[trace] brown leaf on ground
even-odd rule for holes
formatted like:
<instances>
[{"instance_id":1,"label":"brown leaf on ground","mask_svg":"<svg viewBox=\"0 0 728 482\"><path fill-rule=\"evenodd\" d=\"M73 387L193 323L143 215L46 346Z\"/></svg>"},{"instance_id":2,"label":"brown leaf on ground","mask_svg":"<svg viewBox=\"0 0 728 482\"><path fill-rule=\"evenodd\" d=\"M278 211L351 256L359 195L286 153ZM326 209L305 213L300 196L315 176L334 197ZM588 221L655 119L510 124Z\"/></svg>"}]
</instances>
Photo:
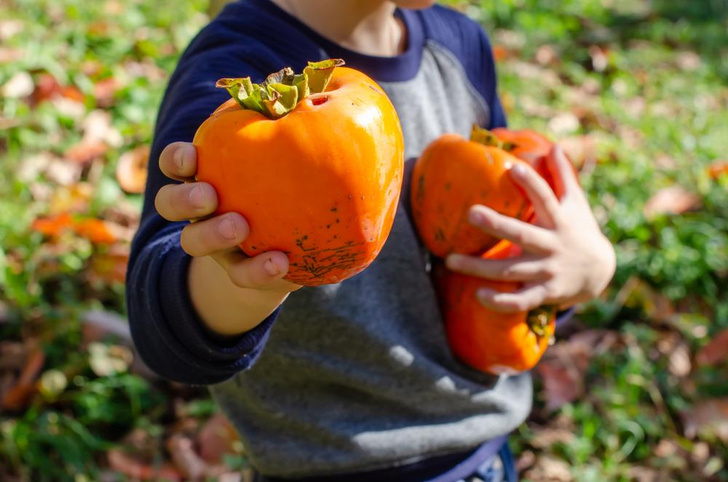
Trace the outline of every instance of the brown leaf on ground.
<instances>
[{"instance_id":1,"label":"brown leaf on ground","mask_svg":"<svg viewBox=\"0 0 728 482\"><path fill-rule=\"evenodd\" d=\"M128 193L138 194L144 192L147 176L147 168L149 160L150 150L149 146L144 145L136 148L121 155L118 161L116 171L116 179L123 190Z\"/></svg>"},{"instance_id":2,"label":"brown leaf on ground","mask_svg":"<svg viewBox=\"0 0 728 482\"><path fill-rule=\"evenodd\" d=\"M659 354L668 359L668 371L673 375L681 378L689 375L692 370L692 363L690 357L689 346L682 336L675 331L661 333L656 345Z\"/></svg>"},{"instance_id":3,"label":"brown leaf on ground","mask_svg":"<svg viewBox=\"0 0 728 482\"><path fill-rule=\"evenodd\" d=\"M680 214L698 208L701 203L700 198L679 185L674 185L659 190L648 200L644 207L643 211L647 219L652 219L658 215L663 214Z\"/></svg>"},{"instance_id":4,"label":"brown leaf on ground","mask_svg":"<svg viewBox=\"0 0 728 482\"><path fill-rule=\"evenodd\" d=\"M492 50L495 61L498 62L508 59L511 55L511 53L506 47L499 45L494 45Z\"/></svg>"},{"instance_id":5,"label":"brown leaf on ground","mask_svg":"<svg viewBox=\"0 0 728 482\"><path fill-rule=\"evenodd\" d=\"M0 410L19 411L25 408L30 401L31 397L36 393L36 381L42 370L45 360L45 355L41 348L36 344L30 351L24 366L15 384L2 394L0 401Z\"/></svg>"},{"instance_id":6,"label":"brown leaf on ground","mask_svg":"<svg viewBox=\"0 0 728 482\"><path fill-rule=\"evenodd\" d=\"M124 283L126 274L129 257L129 246L125 244L116 244L110 247L108 251L95 253L92 255L89 265L89 269L87 273L91 282L102 283Z\"/></svg>"},{"instance_id":7,"label":"brown leaf on ground","mask_svg":"<svg viewBox=\"0 0 728 482\"><path fill-rule=\"evenodd\" d=\"M556 410L562 406L575 400L584 394L584 385L583 378L590 361L591 351L590 347L585 343L568 340L557 343L547 351L535 370L543 380L543 394L546 401L546 408L550 411Z\"/></svg>"},{"instance_id":8,"label":"brown leaf on ground","mask_svg":"<svg viewBox=\"0 0 728 482\"><path fill-rule=\"evenodd\" d=\"M116 92L122 87L121 83L113 77L110 77L99 81L94 84L94 97L98 108L108 108L114 105Z\"/></svg>"},{"instance_id":9,"label":"brown leaf on ground","mask_svg":"<svg viewBox=\"0 0 728 482\"><path fill-rule=\"evenodd\" d=\"M634 482L661 482L669 479L669 474L650 467L633 466L629 470L630 480Z\"/></svg>"},{"instance_id":10,"label":"brown leaf on ground","mask_svg":"<svg viewBox=\"0 0 728 482\"><path fill-rule=\"evenodd\" d=\"M574 432L571 430L546 427L548 428L534 429L534 434L530 441L530 445L538 449L547 449L551 447L556 443L570 444L575 437Z\"/></svg>"},{"instance_id":11,"label":"brown leaf on ground","mask_svg":"<svg viewBox=\"0 0 728 482\"><path fill-rule=\"evenodd\" d=\"M24 57L26 53L23 49L6 47L0 46L0 65L7 63L16 62Z\"/></svg>"},{"instance_id":12,"label":"brown leaf on ground","mask_svg":"<svg viewBox=\"0 0 728 482\"><path fill-rule=\"evenodd\" d=\"M155 464L147 461L139 455L125 452L123 449L116 448L111 450L107 454L107 458L110 468L119 473L135 479L156 481L160 480L175 481L180 481L184 479L184 475L173 465L169 463Z\"/></svg>"},{"instance_id":13,"label":"brown leaf on ground","mask_svg":"<svg viewBox=\"0 0 728 482\"><path fill-rule=\"evenodd\" d=\"M716 436L725 442L728 442L728 398L717 398L699 401L689 409L682 413L682 418L685 436L689 438L695 438L699 436Z\"/></svg>"},{"instance_id":14,"label":"brown leaf on ground","mask_svg":"<svg viewBox=\"0 0 728 482\"><path fill-rule=\"evenodd\" d=\"M240 454L241 448L239 436L234 427L224 415L220 414L216 414L209 419L200 430L197 435L196 440L199 447L201 457L208 463L213 464L221 464L225 454Z\"/></svg>"},{"instance_id":15,"label":"brown leaf on ground","mask_svg":"<svg viewBox=\"0 0 728 482\"><path fill-rule=\"evenodd\" d=\"M558 143L562 148L576 168L580 170L583 165L592 165L596 163L597 150L596 149L596 142L593 136L587 135L574 136L561 139Z\"/></svg>"},{"instance_id":16,"label":"brown leaf on ground","mask_svg":"<svg viewBox=\"0 0 728 482\"><path fill-rule=\"evenodd\" d=\"M712 366L718 365L728 360L728 329L725 329L714 336L711 341L700 349L697 353L695 359L697 364L701 366L711 365Z\"/></svg>"},{"instance_id":17,"label":"brown leaf on ground","mask_svg":"<svg viewBox=\"0 0 728 482\"><path fill-rule=\"evenodd\" d=\"M178 433L170 436L167 440L166 446L175 465L183 474L187 478L193 480L199 480L205 475L208 470L208 465L195 451L192 439L182 434Z\"/></svg>"},{"instance_id":18,"label":"brown leaf on ground","mask_svg":"<svg viewBox=\"0 0 728 482\"><path fill-rule=\"evenodd\" d=\"M0 342L0 370L21 370L28 355L28 344L20 341L11 341L8 340Z\"/></svg>"},{"instance_id":19,"label":"brown leaf on ground","mask_svg":"<svg viewBox=\"0 0 728 482\"><path fill-rule=\"evenodd\" d=\"M593 70L597 72L602 72L606 70L609 65L609 50L605 48L595 45L590 46L588 51L591 58Z\"/></svg>"},{"instance_id":20,"label":"brown leaf on ground","mask_svg":"<svg viewBox=\"0 0 728 482\"><path fill-rule=\"evenodd\" d=\"M540 65L545 66L553 66L557 64L559 60L558 54L556 52L550 45L541 45L537 50L535 55L535 59Z\"/></svg>"},{"instance_id":21,"label":"brown leaf on ground","mask_svg":"<svg viewBox=\"0 0 728 482\"><path fill-rule=\"evenodd\" d=\"M94 140L82 140L82 141L69 148L64 154L64 158L79 164L85 165L91 163L93 160L102 156L108 152L109 148L105 142Z\"/></svg>"},{"instance_id":22,"label":"brown leaf on ground","mask_svg":"<svg viewBox=\"0 0 728 482\"><path fill-rule=\"evenodd\" d=\"M569 470L569 466L565 461L545 455L541 455L537 460L534 466L523 474L523 478L543 482L570 482L574 480Z\"/></svg>"},{"instance_id":23,"label":"brown leaf on ground","mask_svg":"<svg viewBox=\"0 0 728 482\"><path fill-rule=\"evenodd\" d=\"M728 175L728 160L721 160L712 162L707 168L707 172L710 178L716 180L723 176Z\"/></svg>"}]
</instances>

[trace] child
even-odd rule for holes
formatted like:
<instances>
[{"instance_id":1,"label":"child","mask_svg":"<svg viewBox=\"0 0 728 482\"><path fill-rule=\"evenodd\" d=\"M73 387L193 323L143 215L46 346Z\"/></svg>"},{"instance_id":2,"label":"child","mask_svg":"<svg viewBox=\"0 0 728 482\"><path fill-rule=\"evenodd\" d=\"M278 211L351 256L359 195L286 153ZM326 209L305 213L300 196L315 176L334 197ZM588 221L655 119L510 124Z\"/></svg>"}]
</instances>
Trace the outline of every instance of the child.
<instances>
[{"instance_id":1,"label":"child","mask_svg":"<svg viewBox=\"0 0 728 482\"><path fill-rule=\"evenodd\" d=\"M495 377L472 370L454 359L447 346L432 284L425 268L425 255L406 210L409 194L406 184L389 240L375 262L362 273L336 285L302 289L282 279L289 263L284 253L270 252L246 259L236 247L250 231L245 219L235 212L209 218L218 203L213 187L195 181L196 155L190 141L201 122L229 95L213 86L218 78L249 76L256 82L287 65L300 72L307 62L338 57L377 80L391 98L403 124L408 168L427 144L448 131L467 136L473 122L491 129L506 124L496 90L495 68L488 39L480 27L462 15L424 0L244 0L229 5L190 44L172 77L158 117L151 163L141 226L134 242L127 284L129 316L135 343L147 364L164 377L186 383L209 385L216 402L237 428L259 480L445 481L498 479L497 471L516 481L513 460L504 441L508 433L524 421L531 409L532 389L530 374ZM560 202L534 170L514 170L513 177L534 202L538 219L536 226L506 218L482 206L472 207L470 220L476 226L524 246L524 255L512 260L486 261L464 256L450 256L449 268L487 278L523 280L526 288L514 294L480 293L481 303L502 310L525 310L547 303L567 306L593 298L607 285L614 271L614 251L600 230L562 152L554 150L548 165L567 192Z\"/></svg>"}]
</instances>

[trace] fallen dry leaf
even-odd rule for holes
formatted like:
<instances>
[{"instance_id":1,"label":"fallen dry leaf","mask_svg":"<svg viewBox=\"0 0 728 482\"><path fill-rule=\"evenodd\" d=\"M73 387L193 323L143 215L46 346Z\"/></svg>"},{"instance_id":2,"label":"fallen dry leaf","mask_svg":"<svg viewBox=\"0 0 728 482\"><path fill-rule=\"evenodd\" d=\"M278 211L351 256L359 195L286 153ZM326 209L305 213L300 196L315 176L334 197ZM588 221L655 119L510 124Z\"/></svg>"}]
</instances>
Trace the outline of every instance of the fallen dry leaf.
<instances>
[{"instance_id":1,"label":"fallen dry leaf","mask_svg":"<svg viewBox=\"0 0 728 482\"><path fill-rule=\"evenodd\" d=\"M0 65L7 63L15 62L23 58L25 54L24 50L17 48L13 48L0 46Z\"/></svg>"},{"instance_id":2,"label":"fallen dry leaf","mask_svg":"<svg viewBox=\"0 0 728 482\"><path fill-rule=\"evenodd\" d=\"M116 179L123 190L128 193L138 194L144 192L147 176L147 168L149 160L150 150L149 146L144 145L136 148L121 155L118 161L116 171Z\"/></svg>"},{"instance_id":3,"label":"fallen dry leaf","mask_svg":"<svg viewBox=\"0 0 728 482\"><path fill-rule=\"evenodd\" d=\"M83 140L69 148L64 154L64 158L83 165L90 164L93 160L102 156L109 150L109 146L105 142L96 140L90 140Z\"/></svg>"},{"instance_id":4,"label":"fallen dry leaf","mask_svg":"<svg viewBox=\"0 0 728 482\"><path fill-rule=\"evenodd\" d=\"M562 443L567 445L573 441L575 437L573 430L546 427L548 428L544 428L534 429L534 434L530 441L530 445L538 449L547 449L551 447L556 443Z\"/></svg>"},{"instance_id":5,"label":"fallen dry leaf","mask_svg":"<svg viewBox=\"0 0 728 482\"><path fill-rule=\"evenodd\" d=\"M689 409L682 412L682 418L685 436L689 438L695 438L699 436L716 436L725 442L728 442L728 398L717 398L699 401Z\"/></svg>"},{"instance_id":6,"label":"fallen dry leaf","mask_svg":"<svg viewBox=\"0 0 728 482\"><path fill-rule=\"evenodd\" d=\"M609 65L609 51L605 48L595 45L591 45L588 51L591 58L593 70L597 72L602 72L606 70Z\"/></svg>"},{"instance_id":7,"label":"fallen dry leaf","mask_svg":"<svg viewBox=\"0 0 728 482\"><path fill-rule=\"evenodd\" d=\"M67 211L58 215L35 219L31 225L31 230L38 232L46 236L53 237L58 237L68 230L72 229L74 223L72 217Z\"/></svg>"},{"instance_id":8,"label":"fallen dry leaf","mask_svg":"<svg viewBox=\"0 0 728 482\"><path fill-rule=\"evenodd\" d=\"M188 479L199 480L205 475L208 470L207 463L195 452L193 440L182 434L178 433L170 436L167 440L166 446L169 453L176 466Z\"/></svg>"},{"instance_id":9,"label":"fallen dry leaf","mask_svg":"<svg viewBox=\"0 0 728 482\"><path fill-rule=\"evenodd\" d=\"M656 216L662 214L681 214L685 212L699 207L701 203L700 198L679 185L675 185L658 190L648 201L644 207L643 211L647 219L652 219Z\"/></svg>"},{"instance_id":10,"label":"fallen dry leaf","mask_svg":"<svg viewBox=\"0 0 728 482\"><path fill-rule=\"evenodd\" d=\"M574 480L570 472L569 466L565 461L546 455L540 455L533 467L523 474L523 478L543 482L570 482Z\"/></svg>"},{"instance_id":11,"label":"fallen dry leaf","mask_svg":"<svg viewBox=\"0 0 728 482\"><path fill-rule=\"evenodd\" d=\"M585 165L592 165L596 163L596 157L597 153L596 146L596 142L593 136L587 135L579 135L561 139L557 142L562 148L575 167L579 170Z\"/></svg>"},{"instance_id":12,"label":"fallen dry leaf","mask_svg":"<svg viewBox=\"0 0 728 482\"><path fill-rule=\"evenodd\" d=\"M578 117L574 114L569 112L565 112L555 116L548 122L549 130L554 133L558 137L563 137L575 133L580 127L580 122Z\"/></svg>"},{"instance_id":13,"label":"fallen dry leaf","mask_svg":"<svg viewBox=\"0 0 728 482\"><path fill-rule=\"evenodd\" d=\"M558 63L559 58L558 55L552 47L548 45L541 45L537 50L535 55L535 59L540 65L545 66L552 66Z\"/></svg>"},{"instance_id":14,"label":"fallen dry leaf","mask_svg":"<svg viewBox=\"0 0 728 482\"><path fill-rule=\"evenodd\" d=\"M20 374L14 386L5 391L0 402L0 406L3 410L18 411L24 409L32 396L36 391L36 387L35 382L41 372L45 361L45 357L44 353L40 347L36 345L32 349Z\"/></svg>"},{"instance_id":15,"label":"fallen dry leaf","mask_svg":"<svg viewBox=\"0 0 728 482\"><path fill-rule=\"evenodd\" d=\"M566 404L575 400L584 394L584 383L583 379L590 360L590 351L588 345L581 343L571 343L567 340L558 343L547 351L544 357L536 368L537 373L543 379L543 395L546 401L546 409L550 411L556 410Z\"/></svg>"},{"instance_id":16,"label":"fallen dry leaf","mask_svg":"<svg viewBox=\"0 0 728 482\"><path fill-rule=\"evenodd\" d=\"M111 244L117 241L117 237L112 232L108 223L99 219L90 218L76 221L74 227L76 234L90 241L95 244Z\"/></svg>"},{"instance_id":17,"label":"fallen dry leaf","mask_svg":"<svg viewBox=\"0 0 728 482\"><path fill-rule=\"evenodd\" d=\"M510 51L506 47L499 45L494 45L492 50L495 61L499 62L509 58L511 55Z\"/></svg>"},{"instance_id":18,"label":"fallen dry leaf","mask_svg":"<svg viewBox=\"0 0 728 482\"><path fill-rule=\"evenodd\" d=\"M12 76L2 87L0 91L5 98L15 98L19 99L31 95L34 89L34 84L31 76L28 72L22 71Z\"/></svg>"},{"instance_id":19,"label":"fallen dry leaf","mask_svg":"<svg viewBox=\"0 0 728 482\"><path fill-rule=\"evenodd\" d=\"M91 282L95 282L110 283L114 282L123 284L126 278L126 274L129 257L129 245L115 244L108 251L94 253L90 261L88 274Z\"/></svg>"},{"instance_id":20,"label":"fallen dry leaf","mask_svg":"<svg viewBox=\"0 0 728 482\"><path fill-rule=\"evenodd\" d=\"M222 464L224 455L229 454L239 454L241 450L240 440L237 432L234 427L223 414L216 414L207 421L200 430L197 435L196 440L200 450L201 457L209 464Z\"/></svg>"},{"instance_id":21,"label":"fallen dry leaf","mask_svg":"<svg viewBox=\"0 0 728 482\"><path fill-rule=\"evenodd\" d=\"M121 449L112 449L107 454L107 458L110 468L121 474L137 479L144 480L166 480L171 482L183 480L184 476L175 466L169 463L164 463L156 465L147 461L138 454L127 453Z\"/></svg>"},{"instance_id":22,"label":"fallen dry leaf","mask_svg":"<svg viewBox=\"0 0 728 482\"><path fill-rule=\"evenodd\" d=\"M704 346L697 352L695 359L697 364L701 366L707 366L705 365L715 366L725 362L728 358L728 329L725 329L717 334Z\"/></svg>"},{"instance_id":23,"label":"fallen dry leaf","mask_svg":"<svg viewBox=\"0 0 728 482\"><path fill-rule=\"evenodd\" d=\"M113 77L110 77L99 81L94 84L94 98L96 101L97 107L102 108L109 108L114 104L116 92L122 87L121 83Z\"/></svg>"},{"instance_id":24,"label":"fallen dry leaf","mask_svg":"<svg viewBox=\"0 0 728 482\"><path fill-rule=\"evenodd\" d=\"M724 160L720 160L712 163L707 167L707 172L710 177L715 180L723 176L728 175L728 161Z\"/></svg>"}]
</instances>

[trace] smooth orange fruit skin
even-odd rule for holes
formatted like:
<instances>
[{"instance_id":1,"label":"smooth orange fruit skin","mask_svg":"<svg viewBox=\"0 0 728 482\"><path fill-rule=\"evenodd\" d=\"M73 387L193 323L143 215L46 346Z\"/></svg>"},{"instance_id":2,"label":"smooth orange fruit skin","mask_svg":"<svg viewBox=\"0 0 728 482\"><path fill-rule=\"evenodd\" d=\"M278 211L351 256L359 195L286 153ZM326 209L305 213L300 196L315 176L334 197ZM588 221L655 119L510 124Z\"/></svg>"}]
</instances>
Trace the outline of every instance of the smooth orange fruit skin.
<instances>
[{"instance_id":1,"label":"smooth orange fruit skin","mask_svg":"<svg viewBox=\"0 0 728 482\"><path fill-rule=\"evenodd\" d=\"M403 180L404 150L402 131L398 117L388 97L372 79L353 69L337 67L325 93L312 95L298 104L295 109L280 119L272 120L256 112L242 109L231 99L219 107L199 128L194 139L198 157L197 180L207 182L215 187L219 200L217 214L234 211L245 217L250 226L250 234L239 247L250 257L273 249L285 252L289 259L289 271L285 278L293 283L310 286L340 282L362 271L375 259L386 241L393 223Z\"/></svg>"},{"instance_id":2,"label":"smooth orange fruit skin","mask_svg":"<svg viewBox=\"0 0 728 482\"><path fill-rule=\"evenodd\" d=\"M475 204L485 205L502 214L524 220L528 219L533 212L532 205L523 192L510 178L507 171L516 164L523 162L499 148L467 140L456 134L447 134L430 143L415 164L412 175L411 202L413 219L424 245L435 256L444 257L451 253L475 255L483 253L497 243L498 239L473 226L468 220L468 211Z\"/></svg>"},{"instance_id":3,"label":"smooth orange fruit skin","mask_svg":"<svg viewBox=\"0 0 728 482\"><path fill-rule=\"evenodd\" d=\"M482 305L476 297L477 290L484 287L503 292L512 292L520 288L520 283L490 280L464 275L447 270L443 265L438 264L433 272L445 325L445 330L449 347L455 356L470 367L494 375L513 374L529 370L536 365L548 347L555 328L555 316L551 316L545 330L545 336L537 336L526 323L528 312L502 313L491 310ZM521 249L504 240L484 256L492 259L516 256Z\"/></svg>"}]
</instances>

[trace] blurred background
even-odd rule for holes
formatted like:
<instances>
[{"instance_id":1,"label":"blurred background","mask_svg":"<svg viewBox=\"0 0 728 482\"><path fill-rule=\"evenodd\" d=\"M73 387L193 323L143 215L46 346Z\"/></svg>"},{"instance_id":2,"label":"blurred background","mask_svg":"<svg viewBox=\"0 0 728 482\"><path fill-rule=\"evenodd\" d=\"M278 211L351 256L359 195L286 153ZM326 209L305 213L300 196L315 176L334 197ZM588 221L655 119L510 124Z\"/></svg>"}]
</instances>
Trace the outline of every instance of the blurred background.
<instances>
[{"instance_id":1,"label":"blurred background","mask_svg":"<svg viewBox=\"0 0 728 482\"><path fill-rule=\"evenodd\" d=\"M533 414L512 439L525 481L728 481L728 9L727 0L442 0L481 22L491 35L499 68L500 92L512 127L538 129L562 144L578 168L601 226L616 246L619 266L611 288L558 332L558 340L535 371L536 387ZM236 436L203 389L158 380L134 357L125 320L123 282L130 241L137 225L155 115L166 83L183 48L208 19L208 0L0 0L0 385L0 481L244 480L245 457Z\"/></svg>"}]
</instances>

